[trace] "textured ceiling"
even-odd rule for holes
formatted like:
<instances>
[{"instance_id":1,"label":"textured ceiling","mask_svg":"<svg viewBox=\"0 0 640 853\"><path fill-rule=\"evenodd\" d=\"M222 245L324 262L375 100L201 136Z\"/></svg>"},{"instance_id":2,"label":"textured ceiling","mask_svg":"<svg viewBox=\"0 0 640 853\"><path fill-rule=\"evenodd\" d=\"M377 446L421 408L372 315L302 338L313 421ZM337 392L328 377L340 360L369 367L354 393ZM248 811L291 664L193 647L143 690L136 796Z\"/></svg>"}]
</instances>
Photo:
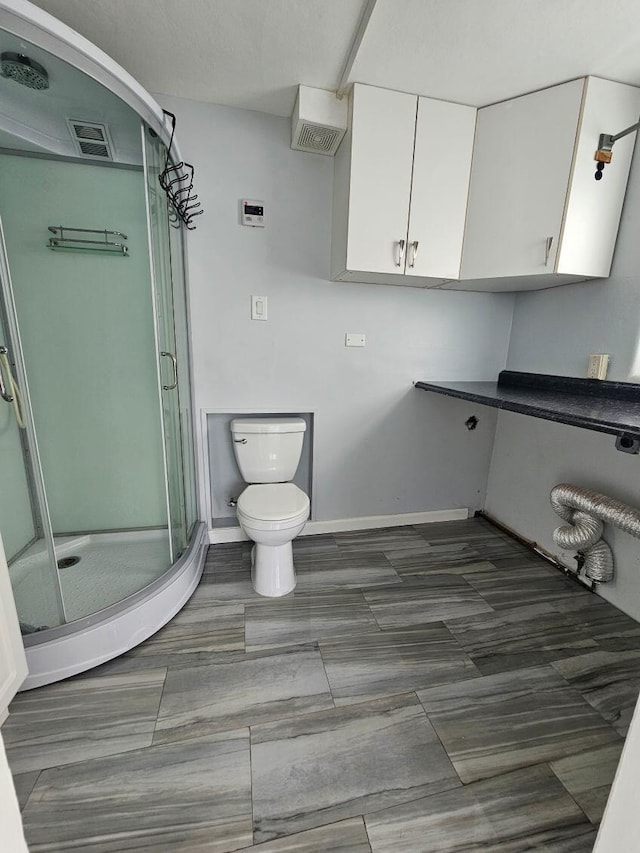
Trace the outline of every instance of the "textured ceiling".
<instances>
[{"instance_id":1,"label":"textured ceiling","mask_svg":"<svg viewBox=\"0 0 640 853\"><path fill-rule=\"evenodd\" d=\"M363 0L187 0L39 0L36 4L78 31L100 47L127 70L148 90L202 101L219 103L281 115L291 115L297 83L329 89L336 87L362 11Z\"/></svg>"},{"instance_id":2,"label":"textured ceiling","mask_svg":"<svg viewBox=\"0 0 640 853\"><path fill-rule=\"evenodd\" d=\"M298 82L335 90L366 2L363 0L134 0L37 0L36 4L55 15L105 50L151 91L289 116ZM487 0L378 0L348 79L480 106L588 73L640 85L640 0Z\"/></svg>"},{"instance_id":3,"label":"textured ceiling","mask_svg":"<svg viewBox=\"0 0 640 853\"><path fill-rule=\"evenodd\" d=\"M422 94L475 106L481 106L570 79L590 74L640 85L640 0L461 0L378 0L351 75L351 80Z\"/></svg>"}]
</instances>

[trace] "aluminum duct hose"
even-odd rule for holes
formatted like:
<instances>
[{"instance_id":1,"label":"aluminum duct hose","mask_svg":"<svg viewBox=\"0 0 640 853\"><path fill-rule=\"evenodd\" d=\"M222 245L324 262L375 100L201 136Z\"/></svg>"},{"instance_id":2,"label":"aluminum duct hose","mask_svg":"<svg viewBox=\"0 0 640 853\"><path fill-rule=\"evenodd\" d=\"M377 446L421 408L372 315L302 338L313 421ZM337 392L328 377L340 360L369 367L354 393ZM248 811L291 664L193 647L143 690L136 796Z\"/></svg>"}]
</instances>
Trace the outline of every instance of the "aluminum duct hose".
<instances>
[{"instance_id":1,"label":"aluminum duct hose","mask_svg":"<svg viewBox=\"0 0 640 853\"><path fill-rule=\"evenodd\" d=\"M553 510L570 525L557 527L553 534L555 543L568 550L576 550L583 555L585 560L584 566L586 577L598 582L607 582L613 579L613 557L610 547L601 538L605 521L640 539L640 510L636 509L595 491L569 484L559 484L552 489L550 499Z\"/></svg>"}]
</instances>

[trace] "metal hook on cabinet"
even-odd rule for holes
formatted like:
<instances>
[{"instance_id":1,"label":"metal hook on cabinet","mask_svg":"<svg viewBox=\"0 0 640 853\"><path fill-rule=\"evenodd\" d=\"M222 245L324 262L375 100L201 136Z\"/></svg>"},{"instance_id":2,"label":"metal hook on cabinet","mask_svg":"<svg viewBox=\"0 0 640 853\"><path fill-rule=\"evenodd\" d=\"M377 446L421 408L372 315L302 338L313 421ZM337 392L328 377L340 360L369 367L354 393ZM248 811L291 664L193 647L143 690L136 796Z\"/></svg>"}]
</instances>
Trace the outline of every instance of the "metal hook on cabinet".
<instances>
[{"instance_id":1,"label":"metal hook on cabinet","mask_svg":"<svg viewBox=\"0 0 640 853\"><path fill-rule=\"evenodd\" d=\"M598 146L593 159L597 162L596 171L594 176L597 181L602 180L605 165L611 162L613 154L612 149L615 142L640 128L640 120L616 134L609 134L603 133L599 135Z\"/></svg>"}]
</instances>

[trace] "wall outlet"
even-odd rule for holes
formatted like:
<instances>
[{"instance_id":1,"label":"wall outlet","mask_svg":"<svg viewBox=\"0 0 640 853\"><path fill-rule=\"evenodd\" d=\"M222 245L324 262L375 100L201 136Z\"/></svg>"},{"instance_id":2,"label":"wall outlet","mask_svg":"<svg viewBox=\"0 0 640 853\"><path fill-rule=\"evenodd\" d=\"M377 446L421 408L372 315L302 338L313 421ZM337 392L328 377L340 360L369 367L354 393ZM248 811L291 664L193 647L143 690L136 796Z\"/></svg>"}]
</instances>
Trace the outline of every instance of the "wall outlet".
<instances>
[{"instance_id":1,"label":"wall outlet","mask_svg":"<svg viewBox=\"0 0 640 853\"><path fill-rule=\"evenodd\" d=\"M365 347L366 343L366 335L361 333L346 333L345 340L345 347Z\"/></svg>"},{"instance_id":2,"label":"wall outlet","mask_svg":"<svg viewBox=\"0 0 640 853\"><path fill-rule=\"evenodd\" d=\"M590 354L588 363L587 378L592 379L605 380L607 374L609 359L609 354Z\"/></svg>"}]
</instances>

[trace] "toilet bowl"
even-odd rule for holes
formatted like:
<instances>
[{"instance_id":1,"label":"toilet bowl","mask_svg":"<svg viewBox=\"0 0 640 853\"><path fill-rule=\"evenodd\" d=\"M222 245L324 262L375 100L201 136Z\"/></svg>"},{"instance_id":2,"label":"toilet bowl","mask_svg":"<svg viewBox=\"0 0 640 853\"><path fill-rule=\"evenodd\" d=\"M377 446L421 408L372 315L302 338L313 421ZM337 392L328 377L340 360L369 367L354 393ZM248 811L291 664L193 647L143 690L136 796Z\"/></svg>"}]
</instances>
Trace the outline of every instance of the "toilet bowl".
<instances>
[{"instance_id":1,"label":"toilet bowl","mask_svg":"<svg viewBox=\"0 0 640 853\"><path fill-rule=\"evenodd\" d=\"M310 504L308 496L292 482L300 459L306 423L303 418L234 419L231 424L235 455L240 471L248 485L238 499L236 509L239 524L246 534L255 544L252 550L252 582L256 593L269 597L283 596L295 589L296 579L293 558L292 540L301 532L310 514Z\"/></svg>"},{"instance_id":2,"label":"toilet bowl","mask_svg":"<svg viewBox=\"0 0 640 853\"><path fill-rule=\"evenodd\" d=\"M239 497L237 505L237 515L240 525L247 535L255 544L252 550L252 581L255 591L263 596L274 597L285 595L295 589L296 581L293 559L292 541L302 530L309 516L309 497L293 483L249 485Z\"/></svg>"}]
</instances>

